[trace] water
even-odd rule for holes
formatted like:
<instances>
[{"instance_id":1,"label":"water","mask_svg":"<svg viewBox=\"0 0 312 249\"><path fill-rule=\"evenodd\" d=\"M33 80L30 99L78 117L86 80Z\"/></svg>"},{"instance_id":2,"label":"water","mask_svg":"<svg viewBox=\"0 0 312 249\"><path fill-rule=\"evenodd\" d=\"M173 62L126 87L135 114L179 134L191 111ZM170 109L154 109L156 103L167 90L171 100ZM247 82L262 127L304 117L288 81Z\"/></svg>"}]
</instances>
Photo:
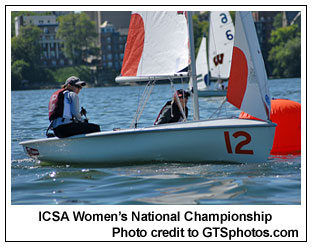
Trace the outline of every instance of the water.
<instances>
[{"instance_id":1,"label":"water","mask_svg":"<svg viewBox=\"0 0 312 249\"><path fill-rule=\"evenodd\" d=\"M85 165L80 167L68 165L40 165L25 154L19 142L31 139L44 137L48 125L47 114L47 104L51 94L56 90L36 90L32 91L12 91L11 144L11 204L18 204L189 204L301 204L301 156L275 157L270 158L266 163L258 164L192 164L164 163L141 165L127 165L120 167L95 167L91 165ZM91 122L97 123L101 126L101 130L110 130L114 128L125 128L130 126L140 98L146 86L128 86L126 87L112 87L83 89L80 94L80 103L88 112L87 116ZM156 85L141 117L139 126L145 126L152 125L164 103L171 98L172 90L169 85ZM279 98L287 98L301 103L301 90L300 79L284 79L282 80L269 80L269 86L272 97ZM227 103L223 106L221 115L216 111L222 102L224 98L199 98L201 119L208 118L215 112L215 116L237 116L239 111ZM192 119L192 102L190 98L188 105L191 113L189 119ZM182 85L176 85L177 90Z\"/></svg>"}]
</instances>

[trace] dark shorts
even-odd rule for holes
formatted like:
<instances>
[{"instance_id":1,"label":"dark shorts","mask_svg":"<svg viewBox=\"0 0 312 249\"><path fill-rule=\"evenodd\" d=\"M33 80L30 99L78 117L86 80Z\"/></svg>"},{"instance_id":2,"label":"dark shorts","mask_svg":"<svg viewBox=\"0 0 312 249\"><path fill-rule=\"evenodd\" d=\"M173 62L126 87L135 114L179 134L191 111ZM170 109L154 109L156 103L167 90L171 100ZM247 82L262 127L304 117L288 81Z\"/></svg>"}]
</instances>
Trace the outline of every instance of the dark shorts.
<instances>
[{"instance_id":1,"label":"dark shorts","mask_svg":"<svg viewBox=\"0 0 312 249\"><path fill-rule=\"evenodd\" d=\"M69 124L61 125L53 129L54 133L57 137L62 138L80 134L85 134L89 133L98 132L100 131L100 129L99 125L90 123L71 123Z\"/></svg>"}]
</instances>

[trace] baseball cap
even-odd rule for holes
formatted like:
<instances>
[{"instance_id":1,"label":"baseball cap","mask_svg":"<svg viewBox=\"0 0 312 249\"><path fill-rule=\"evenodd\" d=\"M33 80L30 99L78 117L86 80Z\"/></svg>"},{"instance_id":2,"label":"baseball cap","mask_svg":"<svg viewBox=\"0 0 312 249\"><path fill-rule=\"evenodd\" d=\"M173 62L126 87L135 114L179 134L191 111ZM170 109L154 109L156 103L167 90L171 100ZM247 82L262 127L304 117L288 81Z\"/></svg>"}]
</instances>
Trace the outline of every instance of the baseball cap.
<instances>
[{"instance_id":1,"label":"baseball cap","mask_svg":"<svg viewBox=\"0 0 312 249\"><path fill-rule=\"evenodd\" d=\"M175 95L179 97L179 98L182 97L188 98L190 95L190 93L183 90L184 89L180 89L176 91Z\"/></svg>"},{"instance_id":2,"label":"baseball cap","mask_svg":"<svg viewBox=\"0 0 312 249\"><path fill-rule=\"evenodd\" d=\"M68 78L65 83L65 86L69 84L75 86L79 86L81 87L86 85L86 82L85 81L81 81L78 77L74 76L72 76Z\"/></svg>"}]
</instances>

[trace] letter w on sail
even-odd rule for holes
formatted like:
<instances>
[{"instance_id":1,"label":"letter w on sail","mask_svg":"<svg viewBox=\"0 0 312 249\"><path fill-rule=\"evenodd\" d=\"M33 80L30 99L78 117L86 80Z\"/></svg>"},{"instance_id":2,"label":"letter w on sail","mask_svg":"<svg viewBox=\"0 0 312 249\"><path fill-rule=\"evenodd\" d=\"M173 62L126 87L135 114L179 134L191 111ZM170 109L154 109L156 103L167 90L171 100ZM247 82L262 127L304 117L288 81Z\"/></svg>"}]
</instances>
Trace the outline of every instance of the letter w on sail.
<instances>
[{"instance_id":1,"label":"letter w on sail","mask_svg":"<svg viewBox=\"0 0 312 249\"><path fill-rule=\"evenodd\" d=\"M223 64L224 53L216 55L213 59L213 60L216 67L218 64Z\"/></svg>"}]
</instances>

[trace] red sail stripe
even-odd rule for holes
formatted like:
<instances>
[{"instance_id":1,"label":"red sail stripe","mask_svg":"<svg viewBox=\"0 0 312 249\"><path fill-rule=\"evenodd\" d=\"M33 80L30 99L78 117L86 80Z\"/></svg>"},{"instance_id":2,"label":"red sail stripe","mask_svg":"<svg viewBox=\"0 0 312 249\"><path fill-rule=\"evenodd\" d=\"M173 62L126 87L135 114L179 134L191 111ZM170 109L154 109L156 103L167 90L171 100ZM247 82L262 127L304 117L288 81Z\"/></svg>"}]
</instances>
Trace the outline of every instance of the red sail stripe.
<instances>
[{"instance_id":1,"label":"red sail stripe","mask_svg":"<svg viewBox=\"0 0 312 249\"><path fill-rule=\"evenodd\" d=\"M229 81L228 85L227 98L228 101L238 108L240 108L244 97L247 86L248 72L248 64L245 55L242 50L237 47L234 47L233 50L232 61Z\"/></svg>"},{"instance_id":2,"label":"red sail stripe","mask_svg":"<svg viewBox=\"0 0 312 249\"><path fill-rule=\"evenodd\" d=\"M138 68L139 63L143 52L144 42L144 37L145 33L144 28L144 23L142 17L138 14L132 14L130 22L129 29L126 46L121 73L122 76L136 76Z\"/></svg>"}]
</instances>

